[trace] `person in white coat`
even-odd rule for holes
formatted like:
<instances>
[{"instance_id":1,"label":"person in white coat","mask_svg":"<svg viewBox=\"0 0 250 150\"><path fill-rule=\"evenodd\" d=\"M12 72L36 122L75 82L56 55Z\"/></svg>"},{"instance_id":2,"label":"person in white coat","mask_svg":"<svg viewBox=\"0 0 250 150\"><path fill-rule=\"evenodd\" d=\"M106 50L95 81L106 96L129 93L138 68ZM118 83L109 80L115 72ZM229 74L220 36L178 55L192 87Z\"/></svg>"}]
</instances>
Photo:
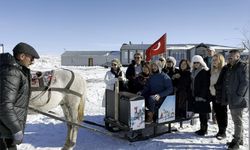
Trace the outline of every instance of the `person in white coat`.
<instances>
[{"instance_id":1,"label":"person in white coat","mask_svg":"<svg viewBox=\"0 0 250 150\"><path fill-rule=\"evenodd\" d=\"M113 90L114 90L114 86L117 80L118 82L119 80L119 91L123 91L126 90L126 80L124 72L122 72L121 68L121 64L119 60L117 59L113 59L111 62L111 68L110 70L106 72L104 79L104 81L106 85L106 89ZM104 92L104 97L103 101L102 106L105 107L105 94Z\"/></svg>"}]
</instances>

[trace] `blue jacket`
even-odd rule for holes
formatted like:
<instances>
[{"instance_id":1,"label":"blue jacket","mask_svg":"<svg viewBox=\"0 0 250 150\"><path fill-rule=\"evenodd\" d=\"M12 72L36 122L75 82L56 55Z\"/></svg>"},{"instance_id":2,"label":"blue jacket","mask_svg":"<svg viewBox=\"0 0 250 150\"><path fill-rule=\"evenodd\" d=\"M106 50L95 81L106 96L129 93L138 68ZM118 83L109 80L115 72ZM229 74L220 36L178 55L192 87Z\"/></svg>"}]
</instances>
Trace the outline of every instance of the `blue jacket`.
<instances>
[{"instance_id":1,"label":"blue jacket","mask_svg":"<svg viewBox=\"0 0 250 150\"><path fill-rule=\"evenodd\" d=\"M164 98L173 92L173 88L171 79L170 78L167 74L163 73L158 73L154 74L150 77L143 90L142 91L142 95L145 97L147 97L151 95L159 94L161 98Z\"/></svg>"}]
</instances>

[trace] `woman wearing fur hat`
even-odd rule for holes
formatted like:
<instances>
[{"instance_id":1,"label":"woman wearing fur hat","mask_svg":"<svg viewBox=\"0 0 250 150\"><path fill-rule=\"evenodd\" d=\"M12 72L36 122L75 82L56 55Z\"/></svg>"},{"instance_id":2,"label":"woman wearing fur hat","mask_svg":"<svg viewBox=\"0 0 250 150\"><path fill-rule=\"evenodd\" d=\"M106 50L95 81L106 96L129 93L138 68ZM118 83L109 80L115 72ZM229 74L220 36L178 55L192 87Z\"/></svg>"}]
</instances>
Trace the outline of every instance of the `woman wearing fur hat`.
<instances>
[{"instance_id":1,"label":"woman wearing fur hat","mask_svg":"<svg viewBox=\"0 0 250 150\"><path fill-rule=\"evenodd\" d=\"M199 130L195 132L196 134L204 136L206 133L207 135L208 119L209 114L211 111L209 99L209 92L210 76L208 71L209 69L203 59L200 55L194 55L192 59L192 69L191 73L192 81L192 93L194 105L193 109L194 111L194 113L199 113L200 125L200 130Z\"/></svg>"},{"instance_id":2,"label":"woman wearing fur hat","mask_svg":"<svg viewBox=\"0 0 250 150\"><path fill-rule=\"evenodd\" d=\"M147 114L146 123L151 123L155 120L152 119L157 117L158 108L159 109L166 97L172 93L173 89L172 85L171 80L167 74L159 72L159 65L156 61L151 64L152 74L149 79L141 93L142 97L143 95L145 99L146 106L149 110Z\"/></svg>"},{"instance_id":3,"label":"woman wearing fur hat","mask_svg":"<svg viewBox=\"0 0 250 150\"><path fill-rule=\"evenodd\" d=\"M166 64L164 68L162 68L162 72L166 73L171 79L172 81L173 86L176 87L176 79L178 79L180 77L178 73L179 73L179 69L178 69L174 66L176 66L176 59L174 57L170 56L168 58L167 56L166 63ZM173 93L170 94L174 94L175 90L174 89Z\"/></svg>"},{"instance_id":4,"label":"woman wearing fur hat","mask_svg":"<svg viewBox=\"0 0 250 150\"><path fill-rule=\"evenodd\" d=\"M120 70L121 65L119 60L117 59L113 59L111 62L111 68L110 70L106 72L104 79L104 81L106 85L106 89L113 90L114 90L114 86L117 80L118 82L119 80L119 91L123 91L126 90L125 82L126 80L125 76L121 69ZM103 108L105 105L105 95L102 103Z\"/></svg>"}]
</instances>

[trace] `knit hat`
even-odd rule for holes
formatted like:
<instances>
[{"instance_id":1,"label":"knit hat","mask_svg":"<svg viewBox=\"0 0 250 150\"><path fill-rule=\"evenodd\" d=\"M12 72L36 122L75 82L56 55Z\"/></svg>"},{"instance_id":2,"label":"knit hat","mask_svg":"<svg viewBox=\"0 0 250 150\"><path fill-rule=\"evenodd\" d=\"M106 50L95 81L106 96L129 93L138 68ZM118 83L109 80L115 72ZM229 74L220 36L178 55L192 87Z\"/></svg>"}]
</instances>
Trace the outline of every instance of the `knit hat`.
<instances>
[{"instance_id":1,"label":"knit hat","mask_svg":"<svg viewBox=\"0 0 250 150\"><path fill-rule=\"evenodd\" d=\"M158 60L154 60L156 61L152 61L151 64L151 68L152 70L152 65L155 64L158 68L159 72L161 72L162 68L161 62Z\"/></svg>"},{"instance_id":2,"label":"knit hat","mask_svg":"<svg viewBox=\"0 0 250 150\"><path fill-rule=\"evenodd\" d=\"M122 66L119 60L120 59L116 59L116 58L112 60L111 63L113 63L117 64L118 67L121 67Z\"/></svg>"},{"instance_id":3,"label":"knit hat","mask_svg":"<svg viewBox=\"0 0 250 150\"><path fill-rule=\"evenodd\" d=\"M177 66L176 65L176 59L174 57L170 56L168 57L167 57L166 61L172 61L173 63L173 67Z\"/></svg>"},{"instance_id":4,"label":"knit hat","mask_svg":"<svg viewBox=\"0 0 250 150\"><path fill-rule=\"evenodd\" d=\"M209 69L203 59L200 55L195 55L192 57L192 61L191 65L193 66L194 62L199 62L200 63L202 67L204 67L205 70L209 70Z\"/></svg>"},{"instance_id":5,"label":"knit hat","mask_svg":"<svg viewBox=\"0 0 250 150\"><path fill-rule=\"evenodd\" d=\"M208 50L216 52L214 51L216 50L212 47L209 47Z\"/></svg>"},{"instance_id":6,"label":"knit hat","mask_svg":"<svg viewBox=\"0 0 250 150\"><path fill-rule=\"evenodd\" d=\"M16 55L22 53L30 55L35 58L39 59L40 57L36 51L33 47L25 43L22 43L22 42L18 44L14 47L13 52L13 54Z\"/></svg>"},{"instance_id":7,"label":"knit hat","mask_svg":"<svg viewBox=\"0 0 250 150\"><path fill-rule=\"evenodd\" d=\"M166 61L166 60L162 55L159 59L159 61Z\"/></svg>"},{"instance_id":8,"label":"knit hat","mask_svg":"<svg viewBox=\"0 0 250 150\"><path fill-rule=\"evenodd\" d=\"M166 64L166 60L162 55L159 59L159 63L161 68L164 68Z\"/></svg>"}]
</instances>

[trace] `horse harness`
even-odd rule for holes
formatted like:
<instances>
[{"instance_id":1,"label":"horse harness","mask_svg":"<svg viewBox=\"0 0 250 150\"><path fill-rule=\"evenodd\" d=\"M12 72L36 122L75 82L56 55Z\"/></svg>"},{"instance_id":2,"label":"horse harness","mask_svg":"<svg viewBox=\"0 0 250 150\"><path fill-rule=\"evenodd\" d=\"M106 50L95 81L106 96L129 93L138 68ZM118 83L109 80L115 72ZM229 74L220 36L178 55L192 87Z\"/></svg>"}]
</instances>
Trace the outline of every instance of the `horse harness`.
<instances>
[{"instance_id":1,"label":"horse harness","mask_svg":"<svg viewBox=\"0 0 250 150\"><path fill-rule=\"evenodd\" d=\"M41 73L43 72L36 72L34 76L32 73L32 80L31 91L43 91L34 97L29 100L33 101L41 97L47 92L48 92L48 99L46 103L44 104L45 106L48 102L49 103L51 96L51 92L54 91L69 93L77 96L81 98L82 96L82 94L81 94L70 89L70 88L72 85L75 78L75 75L73 71L67 69L63 69L70 72L72 76L70 80L66 86L67 87L63 88L50 87L51 85L52 80L55 80L54 75L54 71L49 71L43 74Z\"/></svg>"}]
</instances>

